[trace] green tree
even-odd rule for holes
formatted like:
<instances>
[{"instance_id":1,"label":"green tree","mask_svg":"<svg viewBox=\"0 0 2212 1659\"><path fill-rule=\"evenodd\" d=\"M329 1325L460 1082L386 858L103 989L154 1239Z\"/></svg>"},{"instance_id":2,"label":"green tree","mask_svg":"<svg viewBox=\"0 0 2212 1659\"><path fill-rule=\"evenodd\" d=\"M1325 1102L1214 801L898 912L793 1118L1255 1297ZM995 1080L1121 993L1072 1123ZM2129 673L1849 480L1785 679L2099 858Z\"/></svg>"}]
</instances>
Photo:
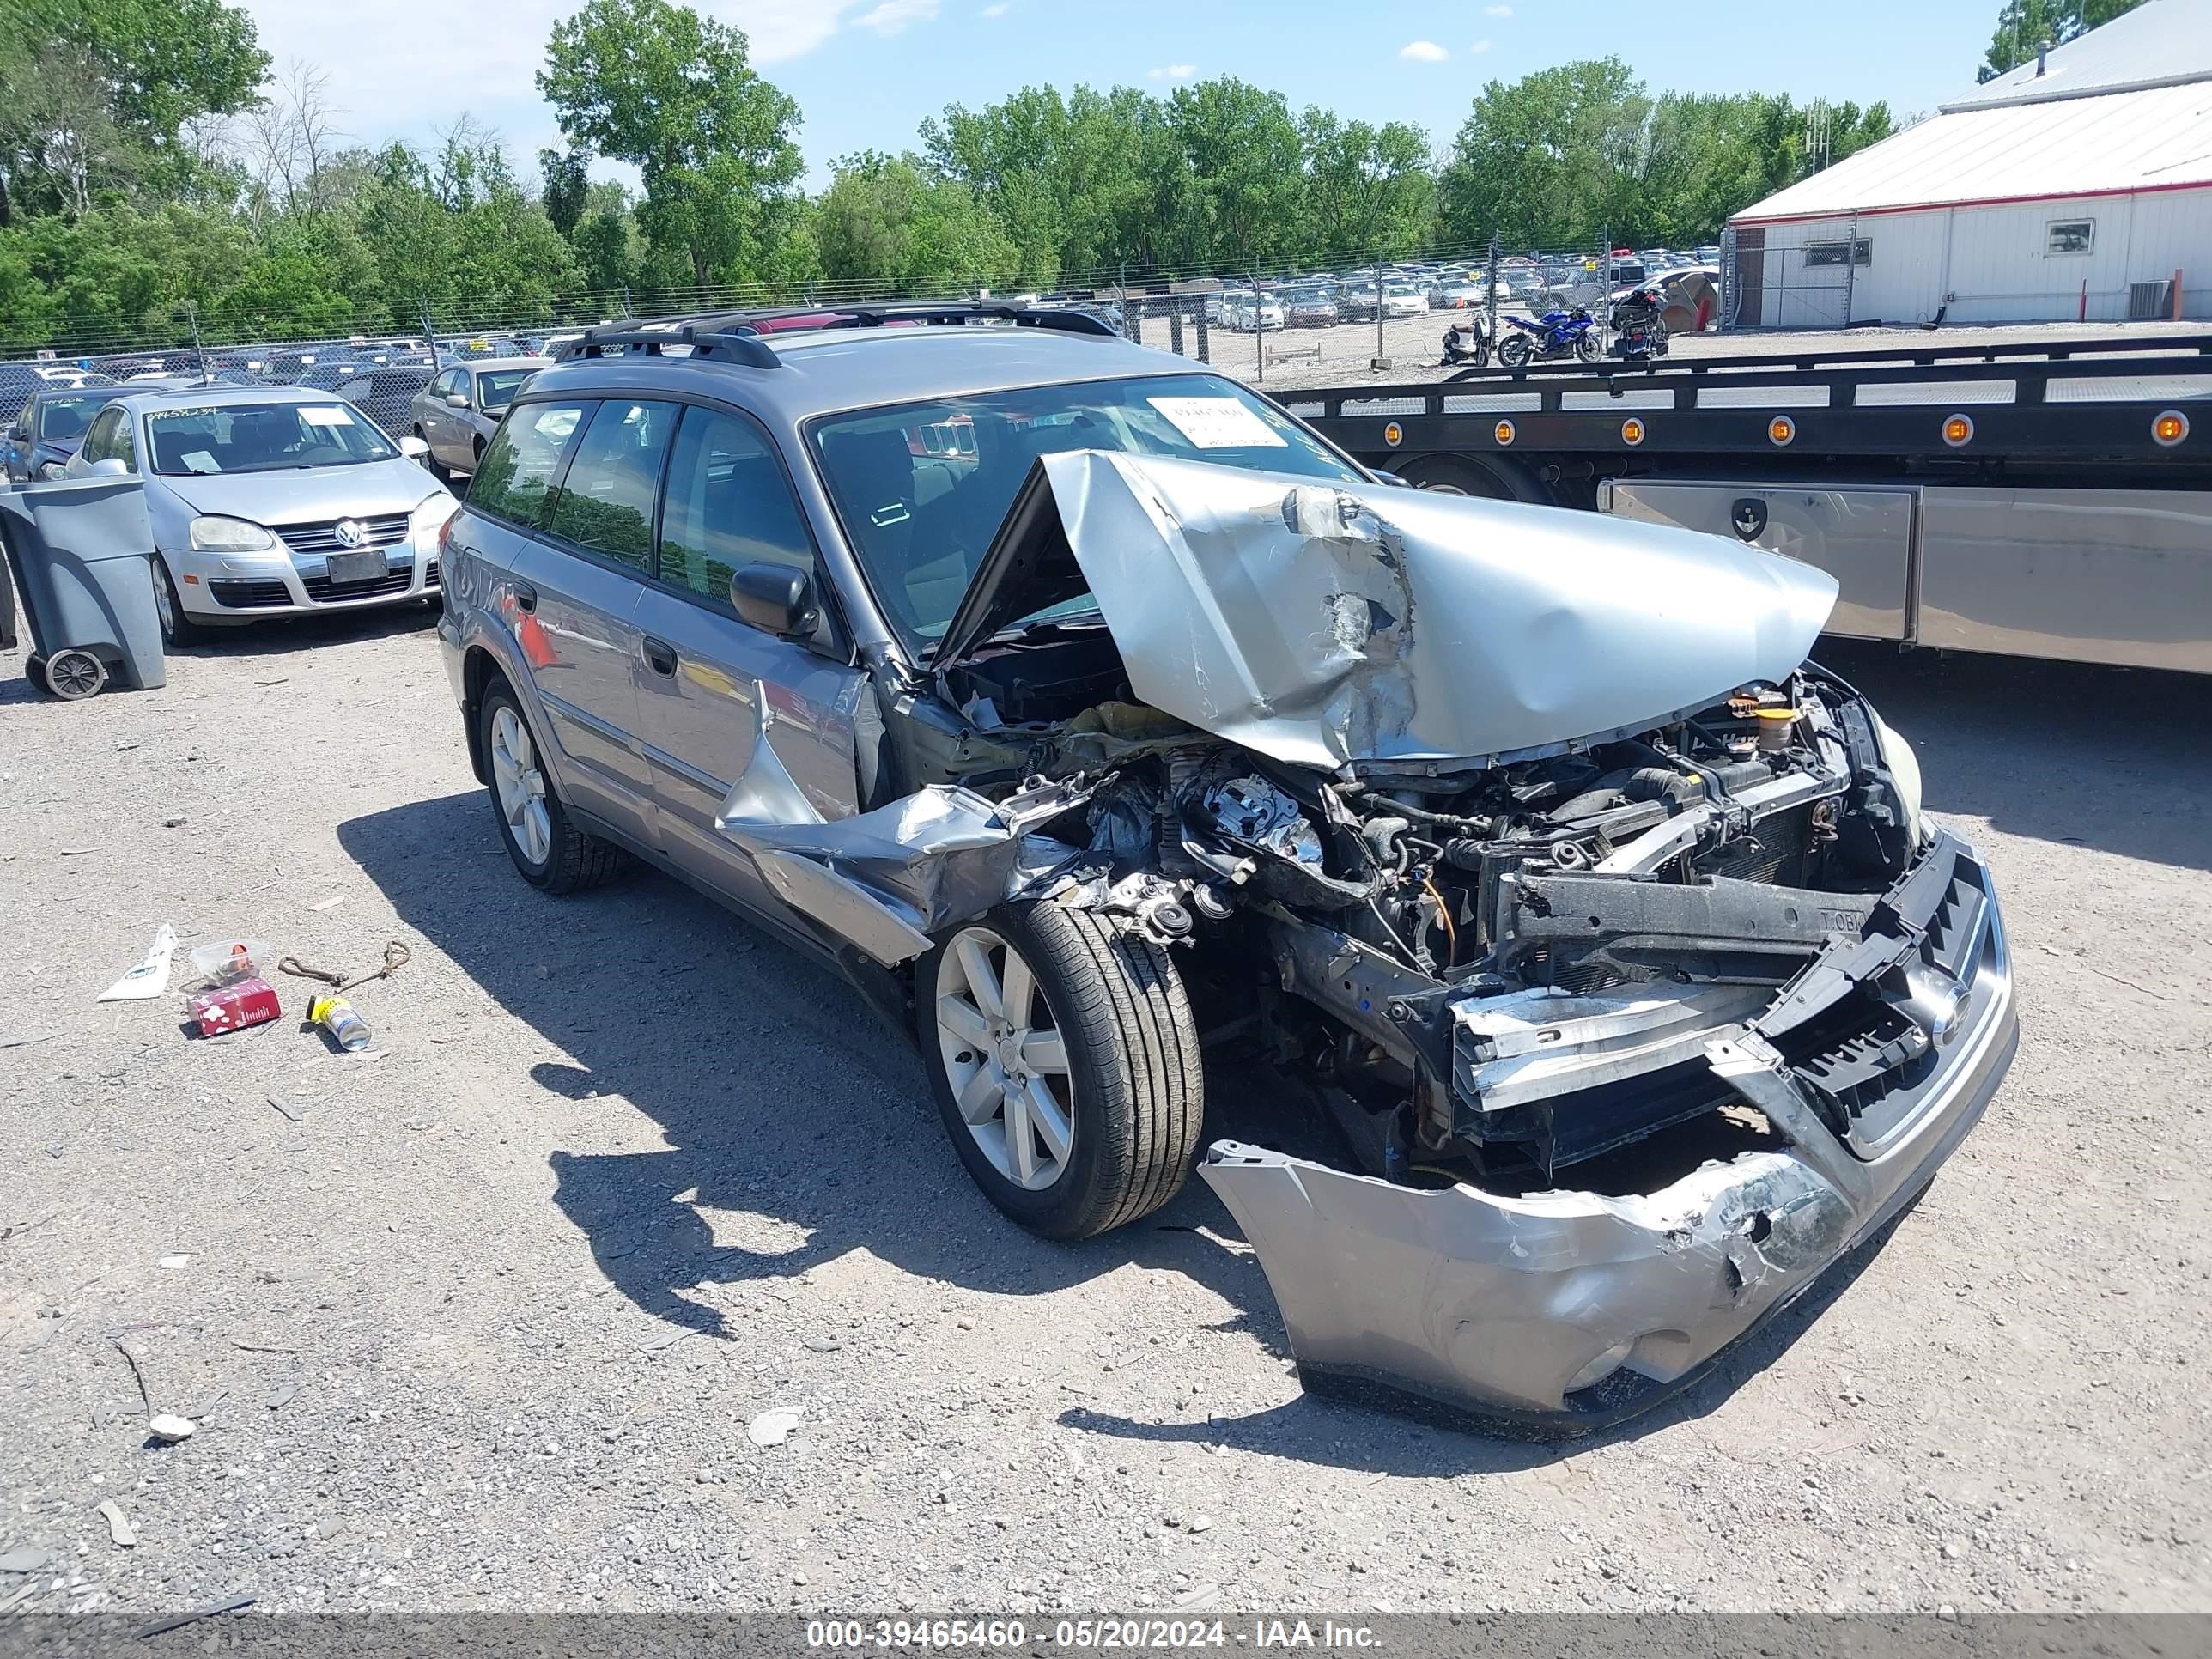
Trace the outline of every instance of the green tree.
<instances>
[{"instance_id":1,"label":"green tree","mask_svg":"<svg viewBox=\"0 0 2212 1659\"><path fill-rule=\"evenodd\" d=\"M793 189L804 166L793 136L800 118L794 102L752 71L743 33L666 0L589 0L583 9L555 27L538 82L570 143L637 166L647 191L636 218L655 246L683 251L696 283L758 278L781 258L799 211Z\"/></svg>"},{"instance_id":2,"label":"green tree","mask_svg":"<svg viewBox=\"0 0 2212 1659\"><path fill-rule=\"evenodd\" d=\"M590 187L586 155L545 148L538 154L541 175L541 202L549 219L565 238L572 239L586 208Z\"/></svg>"},{"instance_id":3,"label":"green tree","mask_svg":"<svg viewBox=\"0 0 2212 1659\"><path fill-rule=\"evenodd\" d=\"M1977 75L1978 82L1984 82L2022 64L2033 61L2042 46L2062 45L2134 9L2142 0L2005 0L2000 9L1990 46Z\"/></svg>"},{"instance_id":4,"label":"green tree","mask_svg":"<svg viewBox=\"0 0 2212 1659\"><path fill-rule=\"evenodd\" d=\"M884 291L957 293L975 283L995 286L1013 279L1019 264L1018 252L991 214L964 184L930 174L914 155L894 157L867 151L835 162L835 179L815 208L813 229L823 268L842 281L859 282Z\"/></svg>"},{"instance_id":5,"label":"green tree","mask_svg":"<svg viewBox=\"0 0 2212 1659\"><path fill-rule=\"evenodd\" d=\"M1453 239L1474 242L1494 232L1510 247L1567 248L1593 245L1601 226L1626 235L1635 217L1634 183L1646 154L1650 105L1641 85L1620 59L1610 58L1539 70L1510 85L1493 80L1476 99L1440 181L1444 228Z\"/></svg>"},{"instance_id":6,"label":"green tree","mask_svg":"<svg viewBox=\"0 0 2212 1659\"><path fill-rule=\"evenodd\" d=\"M1230 76L1178 88L1169 100L1168 120L1181 143L1188 173L1189 236L1200 260L1216 269L1236 271L1280 261L1297 247L1304 193L1303 151L1298 132L1284 98Z\"/></svg>"},{"instance_id":7,"label":"green tree","mask_svg":"<svg viewBox=\"0 0 2212 1659\"><path fill-rule=\"evenodd\" d=\"M1425 135L1403 122L1376 127L1317 108L1308 108L1300 120L1300 139L1304 152L1305 217L1299 251L1304 261L1333 261L1356 255L1405 256L1431 240L1437 198Z\"/></svg>"}]
</instances>

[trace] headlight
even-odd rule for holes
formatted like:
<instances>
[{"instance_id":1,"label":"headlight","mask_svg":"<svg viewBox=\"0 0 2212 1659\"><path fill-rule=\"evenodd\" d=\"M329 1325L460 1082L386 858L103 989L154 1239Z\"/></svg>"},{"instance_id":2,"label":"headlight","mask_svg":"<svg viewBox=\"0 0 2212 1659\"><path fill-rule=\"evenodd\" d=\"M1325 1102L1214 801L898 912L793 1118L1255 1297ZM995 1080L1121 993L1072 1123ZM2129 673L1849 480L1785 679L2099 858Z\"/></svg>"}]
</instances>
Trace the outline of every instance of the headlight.
<instances>
[{"instance_id":1,"label":"headlight","mask_svg":"<svg viewBox=\"0 0 2212 1659\"><path fill-rule=\"evenodd\" d=\"M1923 779L1916 752L1907 740L1884 722L1877 714L1872 717L1886 767L1889 769L1899 796L1911 848L1917 850L1926 840L1923 812Z\"/></svg>"},{"instance_id":2,"label":"headlight","mask_svg":"<svg viewBox=\"0 0 2212 1659\"><path fill-rule=\"evenodd\" d=\"M275 538L266 528L248 521L224 516L205 515L193 519L189 532L190 544L194 550L233 552L269 550L276 545Z\"/></svg>"},{"instance_id":3,"label":"headlight","mask_svg":"<svg viewBox=\"0 0 2212 1659\"><path fill-rule=\"evenodd\" d=\"M427 499L414 510L410 521L410 540L420 556L434 556L438 546L440 533L447 521L459 508L459 502L449 494L441 491Z\"/></svg>"}]
</instances>

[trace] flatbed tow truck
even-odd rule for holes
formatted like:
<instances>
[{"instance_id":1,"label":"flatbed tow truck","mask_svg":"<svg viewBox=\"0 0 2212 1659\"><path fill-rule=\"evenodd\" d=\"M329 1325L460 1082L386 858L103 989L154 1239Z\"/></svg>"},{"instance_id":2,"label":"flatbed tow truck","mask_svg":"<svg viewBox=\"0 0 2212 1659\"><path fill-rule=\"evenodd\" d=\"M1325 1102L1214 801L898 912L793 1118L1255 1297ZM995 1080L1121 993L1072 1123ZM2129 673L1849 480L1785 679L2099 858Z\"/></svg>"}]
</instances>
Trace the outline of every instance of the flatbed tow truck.
<instances>
[{"instance_id":1,"label":"flatbed tow truck","mask_svg":"<svg viewBox=\"0 0 2212 1659\"><path fill-rule=\"evenodd\" d=\"M1426 382L1296 389L1280 393L1281 405L1362 459L1424 488L1608 514L1723 534L1820 566L1841 584L1831 633L1915 647L2212 673L2212 334L1966 346L1907 343L1873 349L1463 370Z\"/></svg>"}]
</instances>

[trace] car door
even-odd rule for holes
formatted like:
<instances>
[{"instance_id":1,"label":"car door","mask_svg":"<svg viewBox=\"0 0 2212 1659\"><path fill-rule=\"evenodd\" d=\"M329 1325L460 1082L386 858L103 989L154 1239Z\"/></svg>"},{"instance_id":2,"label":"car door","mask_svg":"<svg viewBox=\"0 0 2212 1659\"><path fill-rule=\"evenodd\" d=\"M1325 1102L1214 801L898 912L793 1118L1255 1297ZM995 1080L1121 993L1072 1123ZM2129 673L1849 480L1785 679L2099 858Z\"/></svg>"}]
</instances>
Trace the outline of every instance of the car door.
<instances>
[{"instance_id":1,"label":"car door","mask_svg":"<svg viewBox=\"0 0 2212 1659\"><path fill-rule=\"evenodd\" d=\"M757 907L770 897L754 864L714 824L738 781L796 789L804 806L827 821L849 817L859 808L854 716L867 685L861 672L803 641L780 638L739 620L730 601L731 573L743 565L768 564L802 570L823 593L816 548L776 448L764 429L743 414L696 405L685 410L671 458L662 507L656 580L639 606L641 717L665 850L696 878Z\"/></svg>"},{"instance_id":2,"label":"car door","mask_svg":"<svg viewBox=\"0 0 2212 1659\"><path fill-rule=\"evenodd\" d=\"M434 459L450 465L453 440L451 413L444 399L459 386L462 371L451 368L436 377L415 401L416 419Z\"/></svg>"},{"instance_id":3,"label":"car door","mask_svg":"<svg viewBox=\"0 0 2212 1659\"><path fill-rule=\"evenodd\" d=\"M616 400L538 403L517 412L471 491L470 508L505 520L523 532L507 567L514 613L508 618L532 683L565 800L643 847L658 844L647 771L637 738L633 667L639 653L635 614L651 568L653 499L672 406Z\"/></svg>"}]
</instances>

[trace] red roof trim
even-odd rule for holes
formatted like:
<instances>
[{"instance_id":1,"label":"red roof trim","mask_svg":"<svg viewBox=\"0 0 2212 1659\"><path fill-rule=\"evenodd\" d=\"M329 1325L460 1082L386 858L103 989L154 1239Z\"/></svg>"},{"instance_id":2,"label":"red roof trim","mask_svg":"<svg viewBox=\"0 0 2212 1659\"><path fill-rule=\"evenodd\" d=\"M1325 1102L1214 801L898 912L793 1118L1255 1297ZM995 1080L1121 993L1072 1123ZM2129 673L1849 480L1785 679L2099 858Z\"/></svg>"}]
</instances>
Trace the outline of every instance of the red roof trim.
<instances>
[{"instance_id":1,"label":"red roof trim","mask_svg":"<svg viewBox=\"0 0 2212 1659\"><path fill-rule=\"evenodd\" d=\"M1939 211L1951 209L2093 200L2185 191L2212 189L2212 178L2199 179L2067 193L1984 198L1773 216L1737 216L1728 222L1733 225L1771 225L1850 218L1855 211L1859 219L1905 213Z\"/></svg>"}]
</instances>

